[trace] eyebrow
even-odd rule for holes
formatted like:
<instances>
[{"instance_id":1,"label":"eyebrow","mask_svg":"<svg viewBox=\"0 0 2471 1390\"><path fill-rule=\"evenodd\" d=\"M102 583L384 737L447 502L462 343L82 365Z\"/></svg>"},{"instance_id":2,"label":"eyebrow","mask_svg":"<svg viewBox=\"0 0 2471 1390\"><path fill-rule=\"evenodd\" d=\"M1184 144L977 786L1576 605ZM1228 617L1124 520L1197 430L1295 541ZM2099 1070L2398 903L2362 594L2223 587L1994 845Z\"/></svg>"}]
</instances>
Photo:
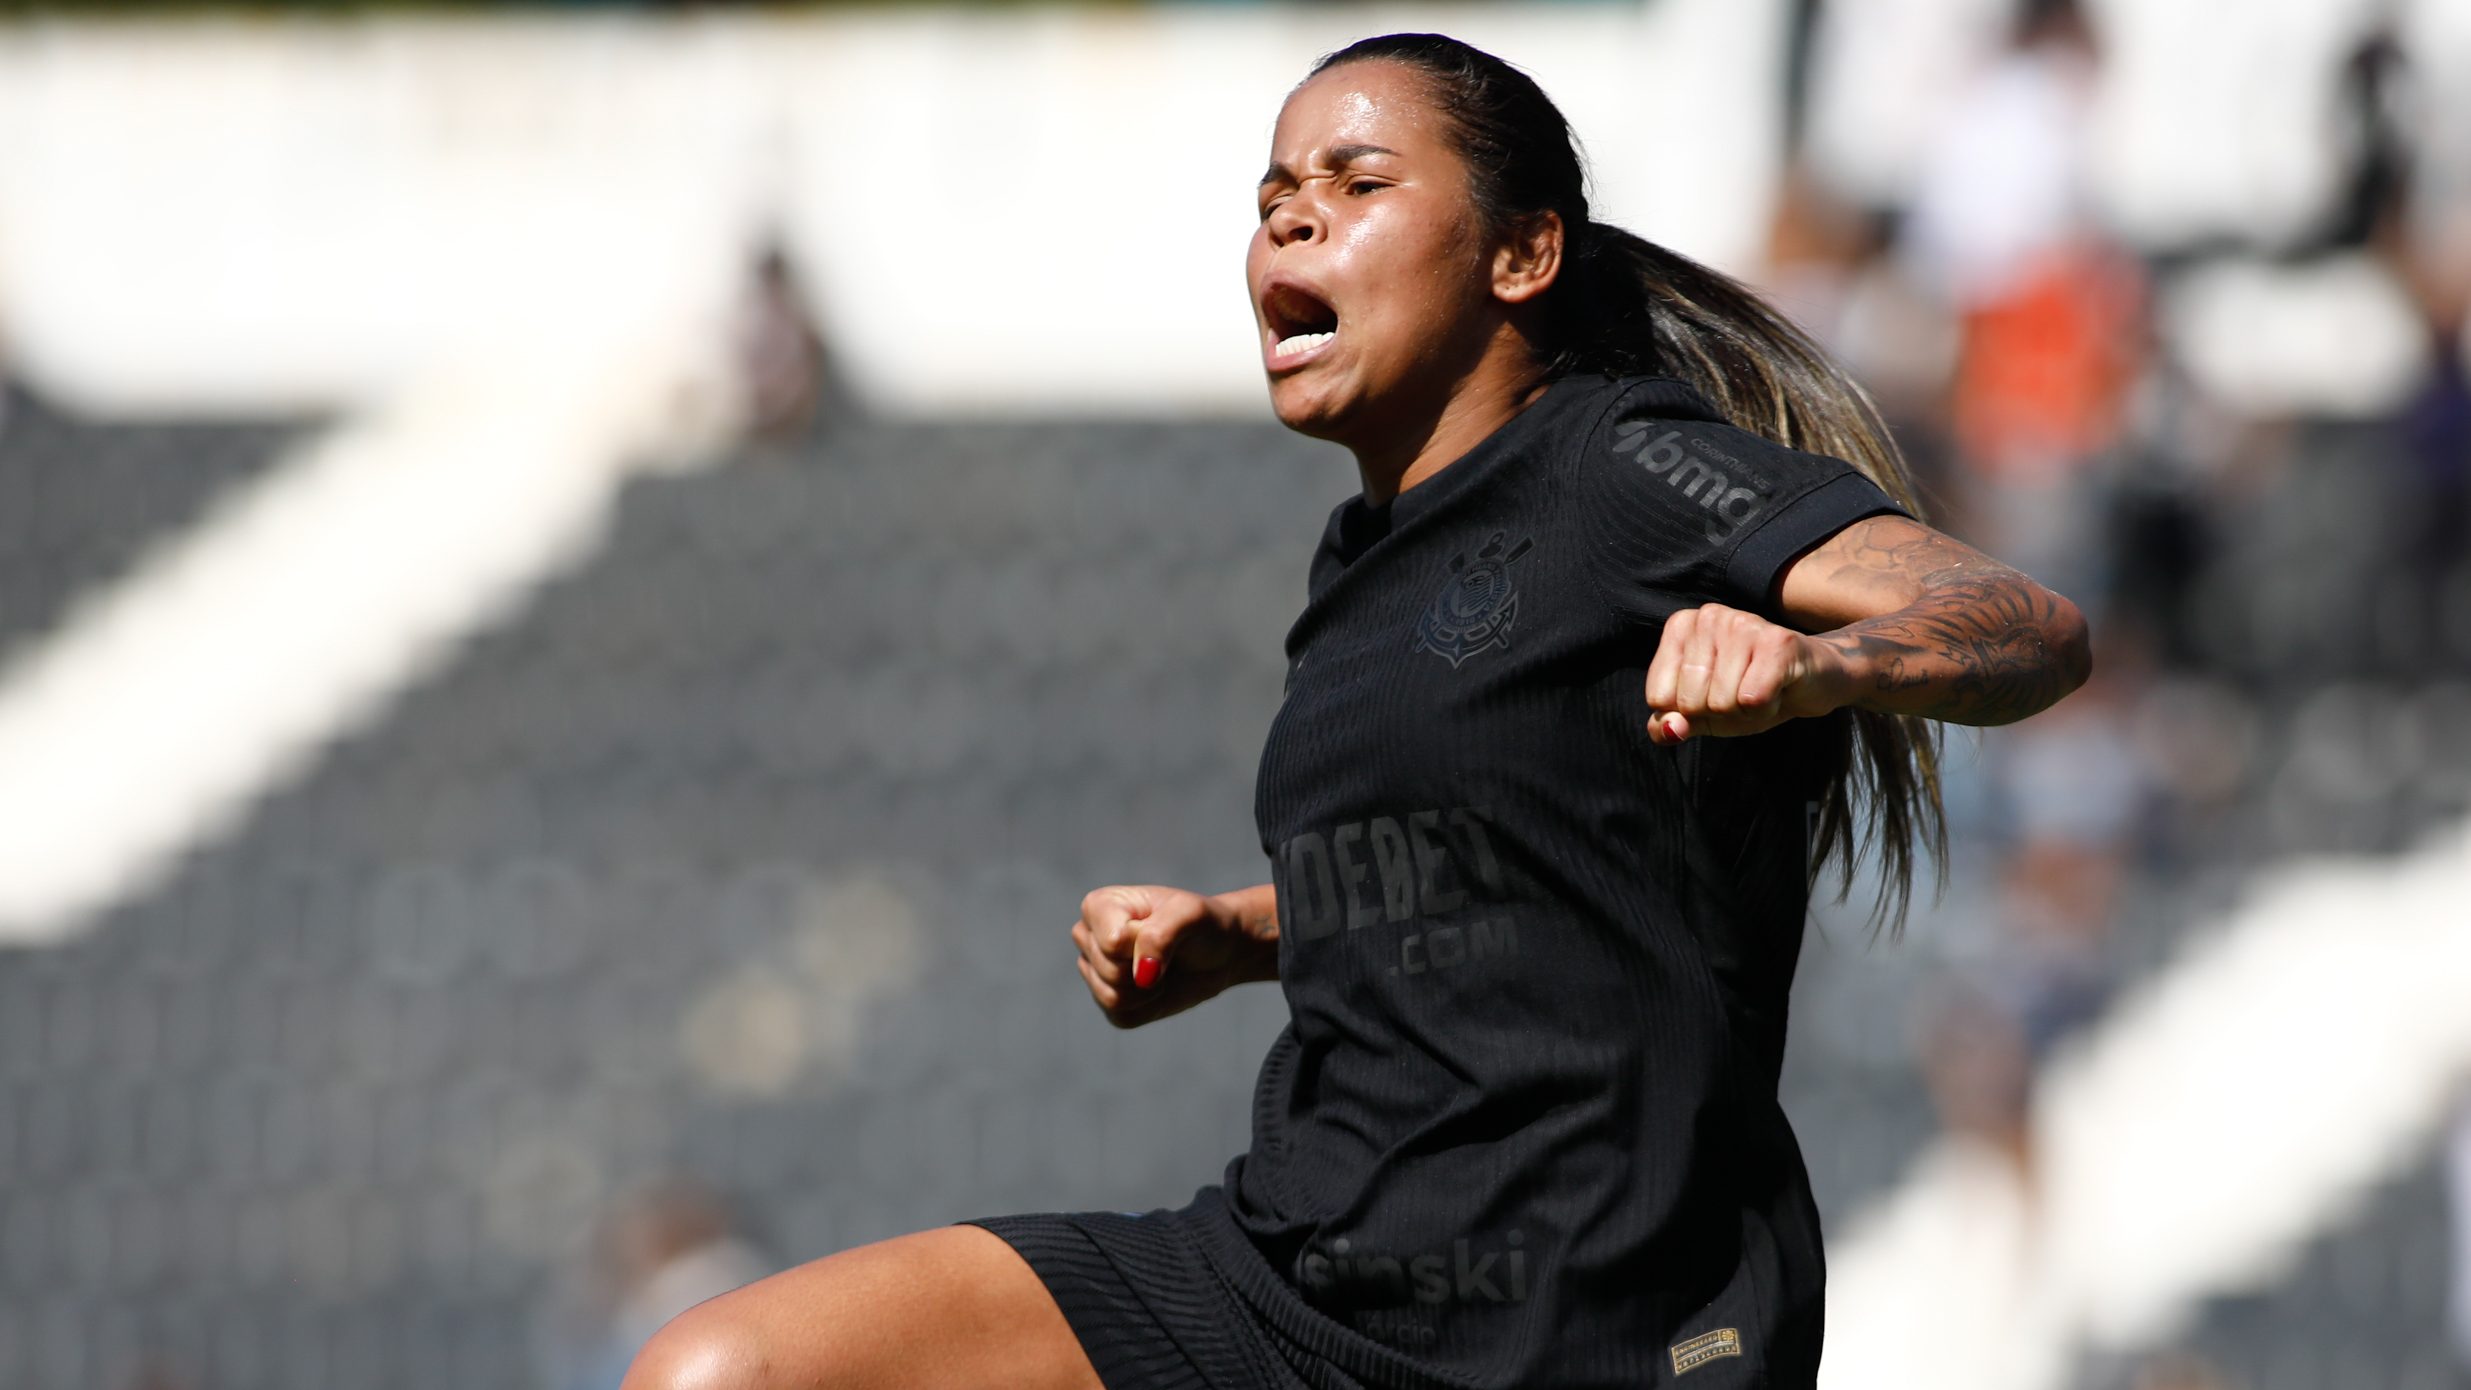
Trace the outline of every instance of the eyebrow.
<instances>
[{"instance_id":1,"label":"eyebrow","mask_svg":"<svg viewBox=\"0 0 2471 1390\"><path fill-rule=\"evenodd\" d=\"M1379 145L1359 143L1334 146L1327 153L1327 160L1333 168L1342 167L1368 155L1396 155L1397 151ZM1273 160L1256 187L1267 187L1281 180L1295 182L1295 174L1286 166Z\"/></svg>"}]
</instances>

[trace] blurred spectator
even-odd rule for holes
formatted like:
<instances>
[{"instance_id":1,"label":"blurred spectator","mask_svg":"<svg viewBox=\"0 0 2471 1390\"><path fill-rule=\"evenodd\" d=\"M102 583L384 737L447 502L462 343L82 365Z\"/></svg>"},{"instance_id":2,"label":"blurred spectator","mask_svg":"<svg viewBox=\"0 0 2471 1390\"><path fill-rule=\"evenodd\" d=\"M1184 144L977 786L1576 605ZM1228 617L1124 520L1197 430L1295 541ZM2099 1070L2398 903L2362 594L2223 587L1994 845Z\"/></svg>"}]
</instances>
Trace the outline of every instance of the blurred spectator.
<instances>
[{"instance_id":1,"label":"blurred spectator","mask_svg":"<svg viewBox=\"0 0 2471 1390\"><path fill-rule=\"evenodd\" d=\"M1947 973L1923 994L1916 1039L1940 1127L1890 1197L1853 1215L1830 1255L1828 1356L1842 1382L1962 1390L2058 1390L2070 1383L2065 1308L2054 1288L2032 1110L2033 1071L2006 982L1992 970Z\"/></svg>"},{"instance_id":2,"label":"blurred spectator","mask_svg":"<svg viewBox=\"0 0 2471 1390\"><path fill-rule=\"evenodd\" d=\"M2466 363L2461 293L2457 286L2453 303L2445 308L2423 299L2429 314L2431 349L2428 370L2400 421L2408 452L2427 504L2418 510L2417 558L2432 567L2458 565L2471 553L2471 363Z\"/></svg>"},{"instance_id":3,"label":"blurred spectator","mask_svg":"<svg viewBox=\"0 0 2471 1390\"><path fill-rule=\"evenodd\" d=\"M1993 949L2013 978L2013 1006L2028 1056L2038 1062L2052 1045L2099 1012L2113 988L2110 937L2125 882L2159 789L2152 770L2135 749L2135 716L2148 684L2147 664L2133 625L2123 624L2102 634L2093 679L2044 716L2004 731L1989 746L2008 835L1998 871L2002 941Z\"/></svg>"},{"instance_id":4,"label":"blurred spectator","mask_svg":"<svg viewBox=\"0 0 2471 1390\"><path fill-rule=\"evenodd\" d=\"M2099 54L2091 27L2073 0L2029 0L2021 6L2008 50L1948 100L1941 134L1923 160L1901 256L1912 275L1945 302L1960 328L1947 419L1961 462L1957 530L2065 593L2091 593L2098 579L2100 501L2086 468L2115 445L2140 364L2145 288L2137 263L2106 240L2092 221L2085 169L2092 98Z\"/></svg>"},{"instance_id":5,"label":"blurred spectator","mask_svg":"<svg viewBox=\"0 0 2471 1390\"><path fill-rule=\"evenodd\" d=\"M2020 10L2008 50L1944 101L1938 136L1926 147L1915 190L1905 249L1920 276L1962 307L1991 302L2009 294L2055 251L2083 238L2089 230L2085 181L2086 139L2098 54L2091 29L2071 0L2028 0Z\"/></svg>"},{"instance_id":6,"label":"blurred spectator","mask_svg":"<svg viewBox=\"0 0 2471 1390\"><path fill-rule=\"evenodd\" d=\"M2449 207L2437 201L2434 180L2405 186L2413 196L2398 197L2380 223L2379 241L2426 327L2427 367L2398 420L2413 484L2426 503L2401 520L2423 572L2433 578L2471 580L2471 448L2471 288L2471 202Z\"/></svg>"},{"instance_id":7,"label":"blurred spectator","mask_svg":"<svg viewBox=\"0 0 2471 1390\"><path fill-rule=\"evenodd\" d=\"M2255 461L2260 432L2200 388L2179 360L2158 353L2148 360L2133 402L2098 538L2104 569L2089 612L2102 632L2121 619L2137 623L2158 667L2182 671L2203 662L2208 636L2197 629L2197 586L2223 551L2221 492L2243 463Z\"/></svg>"},{"instance_id":8,"label":"blurred spectator","mask_svg":"<svg viewBox=\"0 0 2471 1390\"><path fill-rule=\"evenodd\" d=\"M2004 1161L2021 1181L2031 1175L2032 1056L2012 977L1990 968L1951 975L1922 1007L1920 1045L1922 1070L1945 1138L1961 1148L1974 1149Z\"/></svg>"},{"instance_id":9,"label":"blurred spectator","mask_svg":"<svg viewBox=\"0 0 2471 1390\"><path fill-rule=\"evenodd\" d=\"M1947 488L1940 422L1957 349L1956 326L1945 305L1921 288L1893 254L1897 222L1893 214L1860 210L1835 195L1809 168L1797 165L1786 169L1770 231L1768 292L1778 305L1830 350L1870 392L1906 454L1935 522Z\"/></svg>"},{"instance_id":10,"label":"blurred spectator","mask_svg":"<svg viewBox=\"0 0 2471 1390\"><path fill-rule=\"evenodd\" d=\"M692 1182L676 1181L657 1187L614 1212L599 1233L590 1289L583 1306L564 1310L548 1334L548 1356L557 1390L617 1390L634 1355L662 1325L694 1305L768 1275L774 1268L753 1246L732 1232L729 1213L714 1195Z\"/></svg>"},{"instance_id":11,"label":"blurred spectator","mask_svg":"<svg viewBox=\"0 0 2471 1390\"><path fill-rule=\"evenodd\" d=\"M805 304L799 282L780 243L767 244L758 259L737 328L750 438L761 445L794 442L810 432L827 407L828 383L826 351Z\"/></svg>"}]
</instances>

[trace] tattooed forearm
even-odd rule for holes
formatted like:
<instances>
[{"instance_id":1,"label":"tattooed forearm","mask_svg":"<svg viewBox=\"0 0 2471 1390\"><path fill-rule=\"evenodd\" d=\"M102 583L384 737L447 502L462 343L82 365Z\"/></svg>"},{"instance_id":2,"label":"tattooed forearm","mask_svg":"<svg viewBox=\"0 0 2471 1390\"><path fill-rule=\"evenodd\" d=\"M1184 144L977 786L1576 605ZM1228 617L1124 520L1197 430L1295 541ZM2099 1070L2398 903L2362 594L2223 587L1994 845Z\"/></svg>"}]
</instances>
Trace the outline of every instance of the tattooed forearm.
<instances>
[{"instance_id":1,"label":"tattooed forearm","mask_svg":"<svg viewBox=\"0 0 2471 1390\"><path fill-rule=\"evenodd\" d=\"M2085 623L2073 604L2023 575L1949 538L1898 517L1894 526L1857 524L1830 557L1838 566L1825 577L1832 592L1867 595L1873 605L1884 599L1902 600L1898 609L1817 634L1815 639L1838 652L1855 684L1855 706L1973 725L2006 724L2043 710L2083 683L2091 671Z\"/></svg>"}]
</instances>

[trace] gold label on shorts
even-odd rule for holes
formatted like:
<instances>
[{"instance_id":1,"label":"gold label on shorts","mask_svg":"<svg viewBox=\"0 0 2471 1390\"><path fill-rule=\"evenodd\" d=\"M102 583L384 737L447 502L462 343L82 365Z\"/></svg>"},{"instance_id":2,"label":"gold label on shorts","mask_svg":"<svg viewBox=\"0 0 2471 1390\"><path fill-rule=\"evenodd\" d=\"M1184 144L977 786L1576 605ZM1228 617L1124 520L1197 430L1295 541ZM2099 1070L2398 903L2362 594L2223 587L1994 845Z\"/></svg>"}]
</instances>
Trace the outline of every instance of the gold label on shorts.
<instances>
[{"instance_id":1,"label":"gold label on shorts","mask_svg":"<svg viewBox=\"0 0 2471 1390\"><path fill-rule=\"evenodd\" d=\"M1737 1329L1721 1328L1672 1346L1670 1350L1676 1374L1689 1371L1717 1358L1743 1355Z\"/></svg>"}]
</instances>

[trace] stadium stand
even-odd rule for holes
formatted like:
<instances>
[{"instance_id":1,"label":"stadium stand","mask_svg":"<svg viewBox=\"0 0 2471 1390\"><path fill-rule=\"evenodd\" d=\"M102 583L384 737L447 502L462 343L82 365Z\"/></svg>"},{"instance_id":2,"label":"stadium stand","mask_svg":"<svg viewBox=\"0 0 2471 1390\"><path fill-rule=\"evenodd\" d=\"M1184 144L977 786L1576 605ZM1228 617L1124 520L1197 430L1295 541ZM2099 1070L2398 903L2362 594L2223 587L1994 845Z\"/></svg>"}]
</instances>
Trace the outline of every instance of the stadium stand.
<instances>
[{"instance_id":1,"label":"stadium stand","mask_svg":"<svg viewBox=\"0 0 2471 1390\"><path fill-rule=\"evenodd\" d=\"M0 1384L121 1386L148 1363L195 1387L570 1383L594 1233L632 1191L682 1173L728 1196L755 1245L777 1264L984 1211L1179 1202L1241 1148L1252 1068L1279 1020L1274 991L1247 991L1149 1031L1114 1034L1083 997L1063 931L1085 887L1133 877L1225 887L1260 877L1249 813L1254 754L1279 694L1279 646L1322 515L1351 485L1344 458L1269 426L855 424L700 472L633 480L603 548L218 843L73 944L0 958ZM1959 955L1984 891L1964 878L1897 946L1865 947L1854 913L1831 909L1806 954L1787 1098L1832 1219L1891 1183L1932 1127L1898 993ZM2254 1388L2436 1384L2443 1252L2434 1165L2418 1162L2266 1295L2216 1302L2191 1341ZM2364 832L2355 795L2301 770L2293 719L2263 717L2247 777L2295 794L2246 801L2137 862L2116 950L2124 973L2154 969L2262 857L2307 837L2368 851L2464 805L2459 758L2423 757ZM98 426L29 403L0 440L0 474L81 499L45 512L42 543L66 562L50 610L224 480L256 469L300 427ZM2423 674L2322 695L2435 716L2450 687ZM2296 485L2257 501L2272 525L2312 526L2323 499ZM2373 719L2341 721L2331 737L2373 740ZM1951 796L1990 797L1960 765Z\"/></svg>"},{"instance_id":2,"label":"stadium stand","mask_svg":"<svg viewBox=\"0 0 2471 1390\"><path fill-rule=\"evenodd\" d=\"M60 624L74 598L123 572L152 539L178 532L232 485L255 475L273 454L301 432L295 425L196 423L96 426L0 379L0 496L9 500L0 510L0 663ZM110 437L114 447L96 454L87 447L97 435Z\"/></svg>"}]
</instances>

